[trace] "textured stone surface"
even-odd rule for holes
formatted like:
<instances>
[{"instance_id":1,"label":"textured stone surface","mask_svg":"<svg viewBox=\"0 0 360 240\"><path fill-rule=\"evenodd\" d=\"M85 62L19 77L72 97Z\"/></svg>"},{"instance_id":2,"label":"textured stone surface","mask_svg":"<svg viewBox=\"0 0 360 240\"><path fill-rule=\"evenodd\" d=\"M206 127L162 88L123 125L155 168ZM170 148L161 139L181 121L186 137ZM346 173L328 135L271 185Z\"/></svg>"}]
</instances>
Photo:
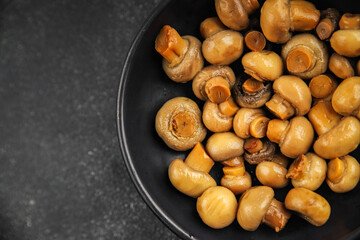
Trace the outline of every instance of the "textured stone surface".
<instances>
[{"instance_id":1,"label":"textured stone surface","mask_svg":"<svg viewBox=\"0 0 360 240\"><path fill-rule=\"evenodd\" d=\"M140 197L134 186L122 161L118 145L116 125L116 110L117 90L122 66L131 43L142 24L161 0L136 0L132 1L118 0L67 0L59 1L37 0L9 1L1 1L0 28L0 163L0 239L177 239L177 237L160 222Z\"/></svg>"}]
</instances>

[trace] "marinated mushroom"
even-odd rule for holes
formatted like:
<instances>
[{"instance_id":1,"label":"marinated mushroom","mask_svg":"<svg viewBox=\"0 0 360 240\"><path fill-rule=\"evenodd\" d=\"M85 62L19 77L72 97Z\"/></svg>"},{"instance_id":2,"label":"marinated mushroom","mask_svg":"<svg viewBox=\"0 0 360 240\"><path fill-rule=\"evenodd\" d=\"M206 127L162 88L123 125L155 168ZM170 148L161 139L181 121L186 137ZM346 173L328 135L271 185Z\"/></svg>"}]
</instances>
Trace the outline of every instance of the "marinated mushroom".
<instances>
[{"instance_id":1,"label":"marinated mushroom","mask_svg":"<svg viewBox=\"0 0 360 240\"><path fill-rule=\"evenodd\" d=\"M326 176L327 166L326 161L315 154L308 152L310 153L300 155L290 166L287 175L286 173L286 178L290 178L293 186L296 187L303 187L308 189L314 191L319 188L324 181Z\"/></svg>"},{"instance_id":2,"label":"marinated mushroom","mask_svg":"<svg viewBox=\"0 0 360 240\"><path fill-rule=\"evenodd\" d=\"M360 56L360 30L350 29L348 30L338 30L334 32L330 39L330 43L332 48L340 55L347 57L356 57Z\"/></svg>"},{"instance_id":3,"label":"marinated mushroom","mask_svg":"<svg viewBox=\"0 0 360 240\"><path fill-rule=\"evenodd\" d=\"M288 185L289 180L286 178L287 170L286 168L272 161L263 161L256 166L256 176L257 178L263 185L268 186L274 188L282 188Z\"/></svg>"},{"instance_id":4,"label":"marinated mushroom","mask_svg":"<svg viewBox=\"0 0 360 240\"><path fill-rule=\"evenodd\" d=\"M346 155L346 156L330 160L328 164L328 168L326 181L331 190L338 193L342 193L350 191L355 188L359 181L360 175L360 165L358 161L350 155Z\"/></svg>"},{"instance_id":5,"label":"marinated mushroom","mask_svg":"<svg viewBox=\"0 0 360 240\"><path fill-rule=\"evenodd\" d=\"M276 149L275 144L266 139L262 140L257 138L247 138L244 145L244 150L246 150L244 154L244 159L250 164L255 165L253 164L258 164L264 161L270 161L273 159Z\"/></svg>"},{"instance_id":6,"label":"marinated mushroom","mask_svg":"<svg viewBox=\"0 0 360 240\"><path fill-rule=\"evenodd\" d=\"M301 217L310 223L316 226L321 226L325 224L329 218L331 212L331 208L327 200L320 195L308 189L299 187L300 188L294 188L290 190L286 196L285 201L285 207L290 210L297 212Z\"/></svg>"},{"instance_id":7,"label":"marinated mushroom","mask_svg":"<svg viewBox=\"0 0 360 240\"><path fill-rule=\"evenodd\" d=\"M245 167L243 158L241 157L238 157L231 159L221 162L225 165L223 168L223 172L224 174L220 181L221 185L227 188L232 191L235 195L241 194L242 193L251 187L252 183L250 174L246 171L245 172Z\"/></svg>"},{"instance_id":8,"label":"marinated mushroom","mask_svg":"<svg viewBox=\"0 0 360 240\"><path fill-rule=\"evenodd\" d=\"M274 192L272 188L267 186L257 186L251 188L244 192L239 200L239 204L237 214L237 220L240 226L244 229L248 231L255 231L262 222L269 226L275 229L276 232L278 232L284 228L292 214L285 208L283 203L278 201L274 197Z\"/></svg>"},{"instance_id":9,"label":"marinated mushroom","mask_svg":"<svg viewBox=\"0 0 360 240\"><path fill-rule=\"evenodd\" d=\"M281 57L276 53L272 51L264 50L263 51L257 52L254 51L246 53L242 58L242 64L244 68L244 72L251 76L259 81L273 81L282 75L283 71L283 63Z\"/></svg>"},{"instance_id":10,"label":"marinated mushroom","mask_svg":"<svg viewBox=\"0 0 360 240\"><path fill-rule=\"evenodd\" d=\"M307 1L297 0L266 0L261 8L260 23L263 32L265 36L269 41L280 44L286 43L291 37L291 33L288 31L308 31L314 29L317 25L319 21L320 17L320 11L311 3Z\"/></svg>"},{"instance_id":11,"label":"marinated mushroom","mask_svg":"<svg viewBox=\"0 0 360 240\"><path fill-rule=\"evenodd\" d=\"M289 161L287 157L282 154L278 152L276 152L273 157L270 161L271 161L278 164L283 167L286 168L287 168Z\"/></svg>"},{"instance_id":12,"label":"marinated mushroom","mask_svg":"<svg viewBox=\"0 0 360 240\"><path fill-rule=\"evenodd\" d=\"M319 22L316 28L316 33L320 40L324 40L329 38L336 29L338 25L338 22L340 18L340 14L338 10L334 8L328 8L325 10L321 11L320 21Z\"/></svg>"},{"instance_id":13,"label":"marinated mushroom","mask_svg":"<svg viewBox=\"0 0 360 240\"><path fill-rule=\"evenodd\" d=\"M350 63L350 61L346 58L337 54L338 53L333 53L330 58L329 61L329 70L333 73L339 78L344 79L354 76L354 70Z\"/></svg>"},{"instance_id":14,"label":"marinated mushroom","mask_svg":"<svg viewBox=\"0 0 360 240\"><path fill-rule=\"evenodd\" d=\"M218 104L214 103L213 103L209 100L207 100L204 105L203 110L202 119L204 124L207 129L213 132L226 132L231 130L233 123L233 118L232 116L228 116L224 114L220 111Z\"/></svg>"},{"instance_id":15,"label":"marinated mushroom","mask_svg":"<svg viewBox=\"0 0 360 240\"><path fill-rule=\"evenodd\" d=\"M289 121L285 120L275 119L270 120L268 124L266 135L270 141L280 144L279 145L281 153L290 158L295 158L302 154L306 153L311 146L314 136L314 132L313 128L311 124L307 118L300 116L296 116Z\"/></svg>"},{"instance_id":16,"label":"marinated mushroom","mask_svg":"<svg viewBox=\"0 0 360 240\"><path fill-rule=\"evenodd\" d=\"M319 136L327 132L337 125L341 120L341 115L340 115L334 111L331 105L331 102L327 101L319 101L318 103L311 108L308 114L308 118L310 121L314 129Z\"/></svg>"},{"instance_id":17,"label":"marinated mushroom","mask_svg":"<svg viewBox=\"0 0 360 240\"><path fill-rule=\"evenodd\" d=\"M192 36L180 36L178 32L173 28L166 24L160 31L156 38L155 43L155 48L157 52L163 56L162 66L165 72L169 78L176 82L186 82L192 80L197 73L202 69L204 64L204 60L201 51L201 42L196 38Z\"/></svg>"},{"instance_id":18,"label":"marinated mushroom","mask_svg":"<svg viewBox=\"0 0 360 240\"><path fill-rule=\"evenodd\" d=\"M360 29L360 14L356 14L346 13L344 14L343 14L339 22L339 26L341 30L358 29Z\"/></svg>"},{"instance_id":19,"label":"marinated mushroom","mask_svg":"<svg viewBox=\"0 0 360 240\"><path fill-rule=\"evenodd\" d=\"M155 124L156 132L170 148L179 151L185 151L194 147L196 143L201 142L206 138L207 131L201 120L201 112L197 104L191 99L184 97L175 97L175 98L168 100L159 110L156 115Z\"/></svg>"},{"instance_id":20,"label":"marinated mushroom","mask_svg":"<svg viewBox=\"0 0 360 240\"><path fill-rule=\"evenodd\" d=\"M193 80L192 85L192 89L197 98L204 101L208 99L212 102L216 103L220 103L226 101L231 95L231 89L234 84L236 79L233 71L230 67L226 66L221 66L211 65L204 68L197 74Z\"/></svg>"},{"instance_id":21,"label":"marinated mushroom","mask_svg":"<svg viewBox=\"0 0 360 240\"><path fill-rule=\"evenodd\" d=\"M252 51L261 51L265 48L266 44L266 39L262 33L256 30L252 30L248 32L247 32L244 39L245 43L246 46Z\"/></svg>"},{"instance_id":22,"label":"marinated mushroom","mask_svg":"<svg viewBox=\"0 0 360 240\"><path fill-rule=\"evenodd\" d=\"M328 75L322 74L311 79L310 84L309 82L309 87L311 94L313 97L313 105L315 105L318 101L323 100L331 100L332 95L338 85L334 78Z\"/></svg>"},{"instance_id":23,"label":"marinated mushroom","mask_svg":"<svg viewBox=\"0 0 360 240\"><path fill-rule=\"evenodd\" d=\"M360 77L351 77L342 81L336 89L333 94L332 101L332 106L335 111L340 114L346 116L353 115L360 119Z\"/></svg>"},{"instance_id":24,"label":"marinated mushroom","mask_svg":"<svg viewBox=\"0 0 360 240\"><path fill-rule=\"evenodd\" d=\"M226 132L222 133L214 133L207 141L206 146L206 150L207 152L211 157L214 161L222 161L227 160L231 158L237 157L242 155L244 151L243 148L244 141L233 133L231 132Z\"/></svg>"},{"instance_id":25,"label":"marinated mushroom","mask_svg":"<svg viewBox=\"0 0 360 240\"><path fill-rule=\"evenodd\" d=\"M251 136L258 138L261 138L265 136L266 132L267 125L270 119L265 116L265 113L263 109L257 108L251 109L253 108L240 108L234 117L233 122L233 129L237 136L244 139L248 138Z\"/></svg>"},{"instance_id":26,"label":"marinated mushroom","mask_svg":"<svg viewBox=\"0 0 360 240\"><path fill-rule=\"evenodd\" d=\"M249 15L259 8L259 4L257 0L215 0L215 8L218 16L222 23L228 27L234 30L238 31L243 30L247 28L249 24Z\"/></svg>"},{"instance_id":27,"label":"marinated mushroom","mask_svg":"<svg viewBox=\"0 0 360 240\"><path fill-rule=\"evenodd\" d=\"M202 34L205 39L202 45L202 52L205 59L210 63L216 65L228 65L232 63L238 59L242 55L244 48L244 42L242 34L236 31L227 29L226 30L225 26L221 26L220 20L217 18L209 18L200 24L200 30Z\"/></svg>"},{"instance_id":28,"label":"marinated mushroom","mask_svg":"<svg viewBox=\"0 0 360 240\"><path fill-rule=\"evenodd\" d=\"M236 82L232 90L233 90L233 96L237 103L240 107L251 108L259 108L261 107L270 99L271 95L271 85L270 83L264 84L264 83L251 78L247 80L243 83L242 84L240 80L236 81Z\"/></svg>"},{"instance_id":29,"label":"marinated mushroom","mask_svg":"<svg viewBox=\"0 0 360 240\"><path fill-rule=\"evenodd\" d=\"M287 119L295 115L305 115L310 109L312 100L311 95L310 89L304 81L298 77L289 75L283 75L274 81L273 86L274 94L270 100L265 104L268 109L274 114L282 120Z\"/></svg>"},{"instance_id":30,"label":"marinated mushroom","mask_svg":"<svg viewBox=\"0 0 360 240\"><path fill-rule=\"evenodd\" d=\"M281 54L282 57L286 63L287 70L291 73L301 78L306 79L310 79L318 75L323 73L327 70L328 64L328 55L327 48L324 42L321 41L311 34L303 33L304 34L299 34L293 37L283 46Z\"/></svg>"},{"instance_id":31,"label":"marinated mushroom","mask_svg":"<svg viewBox=\"0 0 360 240\"><path fill-rule=\"evenodd\" d=\"M220 229L225 227L231 224L234 220L236 216L237 205L237 201L235 195L228 189L224 187L220 186L215 186L210 188L209 188L197 199L196 206L197 211L200 217L205 224L215 229Z\"/></svg>"}]
</instances>

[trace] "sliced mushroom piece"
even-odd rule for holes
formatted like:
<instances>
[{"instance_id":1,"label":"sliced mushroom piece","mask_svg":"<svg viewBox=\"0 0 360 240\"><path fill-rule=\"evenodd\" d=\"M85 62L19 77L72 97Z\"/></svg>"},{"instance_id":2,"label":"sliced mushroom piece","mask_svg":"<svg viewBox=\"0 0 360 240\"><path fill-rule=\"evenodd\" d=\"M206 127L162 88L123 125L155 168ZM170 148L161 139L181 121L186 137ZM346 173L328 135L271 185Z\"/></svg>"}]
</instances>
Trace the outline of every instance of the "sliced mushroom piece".
<instances>
[{"instance_id":1,"label":"sliced mushroom piece","mask_svg":"<svg viewBox=\"0 0 360 240\"><path fill-rule=\"evenodd\" d=\"M275 144L271 142L268 140L263 140L250 138L245 141L244 148L246 151L244 154L244 159L250 164L255 165L253 164L258 164L264 161L269 161L273 159L276 149ZM259 144L261 147L259 150L257 147ZM261 144L257 142L259 142L260 140Z\"/></svg>"},{"instance_id":2,"label":"sliced mushroom piece","mask_svg":"<svg viewBox=\"0 0 360 240\"><path fill-rule=\"evenodd\" d=\"M185 151L194 147L196 143L201 142L206 138L207 131L201 120L201 112L197 104L191 99L183 97L176 97L169 100L161 107L157 113L155 121L155 127L158 134L169 147L178 151Z\"/></svg>"},{"instance_id":3,"label":"sliced mushroom piece","mask_svg":"<svg viewBox=\"0 0 360 240\"><path fill-rule=\"evenodd\" d=\"M247 80L242 84L240 80L237 81L232 89L233 91L234 98L239 106L247 108L259 108L261 107L270 99L271 95L271 83L269 83L265 84L254 79L251 78Z\"/></svg>"}]
</instances>

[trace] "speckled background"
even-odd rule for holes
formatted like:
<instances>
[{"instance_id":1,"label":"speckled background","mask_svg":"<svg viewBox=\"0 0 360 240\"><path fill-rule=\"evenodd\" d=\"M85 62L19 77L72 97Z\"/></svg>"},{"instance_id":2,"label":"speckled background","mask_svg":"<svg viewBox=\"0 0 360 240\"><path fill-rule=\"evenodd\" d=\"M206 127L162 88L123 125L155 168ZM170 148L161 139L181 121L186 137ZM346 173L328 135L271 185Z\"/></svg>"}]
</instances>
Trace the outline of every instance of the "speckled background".
<instances>
[{"instance_id":1,"label":"speckled background","mask_svg":"<svg viewBox=\"0 0 360 240\"><path fill-rule=\"evenodd\" d=\"M117 90L123 64L128 50L141 25L156 7L160 0L63 0L59 1L39 0L0 0L0 146L0 239L178 239L149 209L136 190L121 159L116 128L116 112Z\"/></svg>"}]
</instances>

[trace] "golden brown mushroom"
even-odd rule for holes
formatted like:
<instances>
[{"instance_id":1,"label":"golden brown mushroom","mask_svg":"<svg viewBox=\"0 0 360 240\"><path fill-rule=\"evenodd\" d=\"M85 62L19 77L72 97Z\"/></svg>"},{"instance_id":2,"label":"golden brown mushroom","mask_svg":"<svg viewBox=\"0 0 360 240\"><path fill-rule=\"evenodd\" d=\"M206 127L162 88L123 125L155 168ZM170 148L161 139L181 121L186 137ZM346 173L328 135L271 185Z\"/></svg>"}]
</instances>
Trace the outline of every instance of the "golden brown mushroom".
<instances>
[{"instance_id":1,"label":"golden brown mushroom","mask_svg":"<svg viewBox=\"0 0 360 240\"><path fill-rule=\"evenodd\" d=\"M262 140L257 138L247 138L244 145L244 150L246 150L244 154L244 159L250 164L255 165L253 164L258 164L264 161L270 161L273 159L276 149L276 148L275 144L266 139Z\"/></svg>"},{"instance_id":2,"label":"golden brown mushroom","mask_svg":"<svg viewBox=\"0 0 360 240\"><path fill-rule=\"evenodd\" d=\"M272 188L267 186L257 186L251 188L244 192L239 200L239 205L237 213L237 220L240 226L244 229L248 231L255 231L262 222L269 226L275 229L276 233L283 229L291 216L291 214L284 206L284 204L278 201L274 197L274 192Z\"/></svg>"},{"instance_id":3,"label":"golden brown mushroom","mask_svg":"<svg viewBox=\"0 0 360 240\"><path fill-rule=\"evenodd\" d=\"M214 133L208 140L206 144L206 150L207 152L211 157L214 161L222 161L227 160L231 158L237 157L242 155L244 151L243 148L244 141L233 133L231 132L226 132L222 133Z\"/></svg>"},{"instance_id":4,"label":"golden brown mushroom","mask_svg":"<svg viewBox=\"0 0 360 240\"><path fill-rule=\"evenodd\" d=\"M316 28L316 32L320 40L324 40L329 38L336 29L338 25L338 22L340 18L340 14L338 10L334 8L328 8L325 10L321 11L321 19L318 24Z\"/></svg>"},{"instance_id":5,"label":"golden brown mushroom","mask_svg":"<svg viewBox=\"0 0 360 240\"><path fill-rule=\"evenodd\" d=\"M356 57L360 56L360 30L357 30L352 29L348 30L339 30L334 32L330 39L330 43L332 48L340 55L347 57Z\"/></svg>"},{"instance_id":6,"label":"golden brown mushroom","mask_svg":"<svg viewBox=\"0 0 360 240\"><path fill-rule=\"evenodd\" d=\"M274 81L273 85L273 89L275 93L269 101L265 104L268 109L278 117L281 119L287 119L295 115L305 115L310 109L312 100L311 95L310 89L303 80L295 76L287 75L283 75Z\"/></svg>"},{"instance_id":7,"label":"golden brown mushroom","mask_svg":"<svg viewBox=\"0 0 360 240\"><path fill-rule=\"evenodd\" d=\"M267 125L270 119L265 116L265 112L261 109L251 108L240 108L237 112L233 120L233 129L237 136L244 139L248 138L251 136L258 138L261 138L265 136L266 132Z\"/></svg>"},{"instance_id":8,"label":"golden brown mushroom","mask_svg":"<svg viewBox=\"0 0 360 240\"><path fill-rule=\"evenodd\" d=\"M299 34L293 37L283 46L282 50L281 55L286 64L288 71L297 76L304 79L310 79L318 75L323 73L327 70L328 64L328 55L327 48L324 42L322 42L313 35L306 33L302 33L304 34Z\"/></svg>"},{"instance_id":9,"label":"golden brown mushroom","mask_svg":"<svg viewBox=\"0 0 360 240\"><path fill-rule=\"evenodd\" d=\"M331 102L327 101L319 101L318 103L311 108L308 114L308 118L310 121L314 129L319 136L327 132L337 125L341 120L341 115L340 115L334 111L332 107Z\"/></svg>"},{"instance_id":10,"label":"golden brown mushroom","mask_svg":"<svg viewBox=\"0 0 360 240\"><path fill-rule=\"evenodd\" d=\"M157 113L155 121L155 127L158 134L169 147L178 151L185 151L194 147L196 143L203 141L206 136L207 131L201 120L201 112L197 104L191 99L184 97L175 97L175 98L168 100L160 109Z\"/></svg>"},{"instance_id":11,"label":"golden brown mushroom","mask_svg":"<svg viewBox=\"0 0 360 240\"><path fill-rule=\"evenodd\" d=\"M344 14L343 14L339 22L339 26L341 30L358 29L360 29L360 14L356 14L346 13Z\"/></svg>"},{"instance_id":12,"label":"golden brown mushroom","mask_svg":"<svg viewBox=\"0 0 360 240\"><path fill-rule=\"evenodd\" d=\"M192 84L192 88L194 93L196 97L204 101L208 99L215 103L220 103L225 101L232 95L230 90L235 83L235 75L233 71L230 67L226 66L221 66L211 65L204 68L197 74L193 80Z\"/></svg>"},{"instance_id":13,"label":"golden brown mushroom","mask_svg":"<svg viewBox=\"0 0 360 240\"><path fill-rule=\"evenodd\" d=\"M333 53L330 58L329 61L329 70L335 74L338 78L345 79L354 76L355 73L353 68L350 63L350 61L346 58L342 56L337 54L338 53Z\"/></svg>"},{"instance_id":14,"label":"golden brown mushroom","mask_svg":"<svg viewBox=\"0 0 360 240\"><path fill-rule=\"evenodd\" d=\"M202 119L204 124L207 129L213 132L226 132L231 130L233 123L233 118L232 116L228 116L224 114L220 111L219 105L215 103L213 103L209 100L207 100L204 105L203 110Z\"/></svg>"},{"instance_id":15,"label":"golden brown mushroom","mask_svg":"<svg viewBox=\"0 0 360 240\"><path fill-rule=\"evenodd\" d=\"M321 100L326 100L330 101L333 93L337 87L339 85L338 84L333 77L329 76L330 75L321 74L311 79L310 84L309 82L309 87L311 94L313 97L313 105L314 105Z\"/></svg>"},{"instance_id":16,"label":"golden brown mushroom","mask_svg":"<svg viewBox=\"0 0 360 240\"><path fill-rule=\"evenodd\" d=\"M336 89L333 94L332 101L332 106L336 112L344 116L352 115L360 119L360 77L351 77L342 81Z\"/></svg>"},{"instance_id":17,"label":"golden brown mushroom","mask_svg":"<svg viewBox=\"0 0 360 240\"><path fill-rule=\"evenodd\" d=\"M260 163L259 163L256 168L256 176L257 178L263 185L268 186L274 188L282 188L288 185L289 180L286 177L287 173L287 169L279 164L276 163L272 161L264 161Z\"/></svg>"},{"instance_id":18,"label":"golden brown mushroom","mask_svg":"<svg viewBox=\"0 0 360 240\"><path fill-rule=\"evenodd\" d=\"M192 80L197 73L202 69L204 64L204 60L201 51L201 42L196 38L192 36L180 36L176 30L168 25L165 25L161 30L157 36L155 42L155 48L157 52L163 56L163 60L162 65L165 72L169 78L176 82L186 82Z\"/></svg>"},{"instance_id":19,"label":"golden brown mushroom","mask_svg":"<svg viewBox=\"0 0 360 240\"><path fill-rule=\"evenodd\" d=\"M249 15L255 11L260 6L257 0L215 0L215 6L217 14L223 24L232 29L238 31L242 30L247 28L249 24Z\"/></svg>"}]
</instances>

